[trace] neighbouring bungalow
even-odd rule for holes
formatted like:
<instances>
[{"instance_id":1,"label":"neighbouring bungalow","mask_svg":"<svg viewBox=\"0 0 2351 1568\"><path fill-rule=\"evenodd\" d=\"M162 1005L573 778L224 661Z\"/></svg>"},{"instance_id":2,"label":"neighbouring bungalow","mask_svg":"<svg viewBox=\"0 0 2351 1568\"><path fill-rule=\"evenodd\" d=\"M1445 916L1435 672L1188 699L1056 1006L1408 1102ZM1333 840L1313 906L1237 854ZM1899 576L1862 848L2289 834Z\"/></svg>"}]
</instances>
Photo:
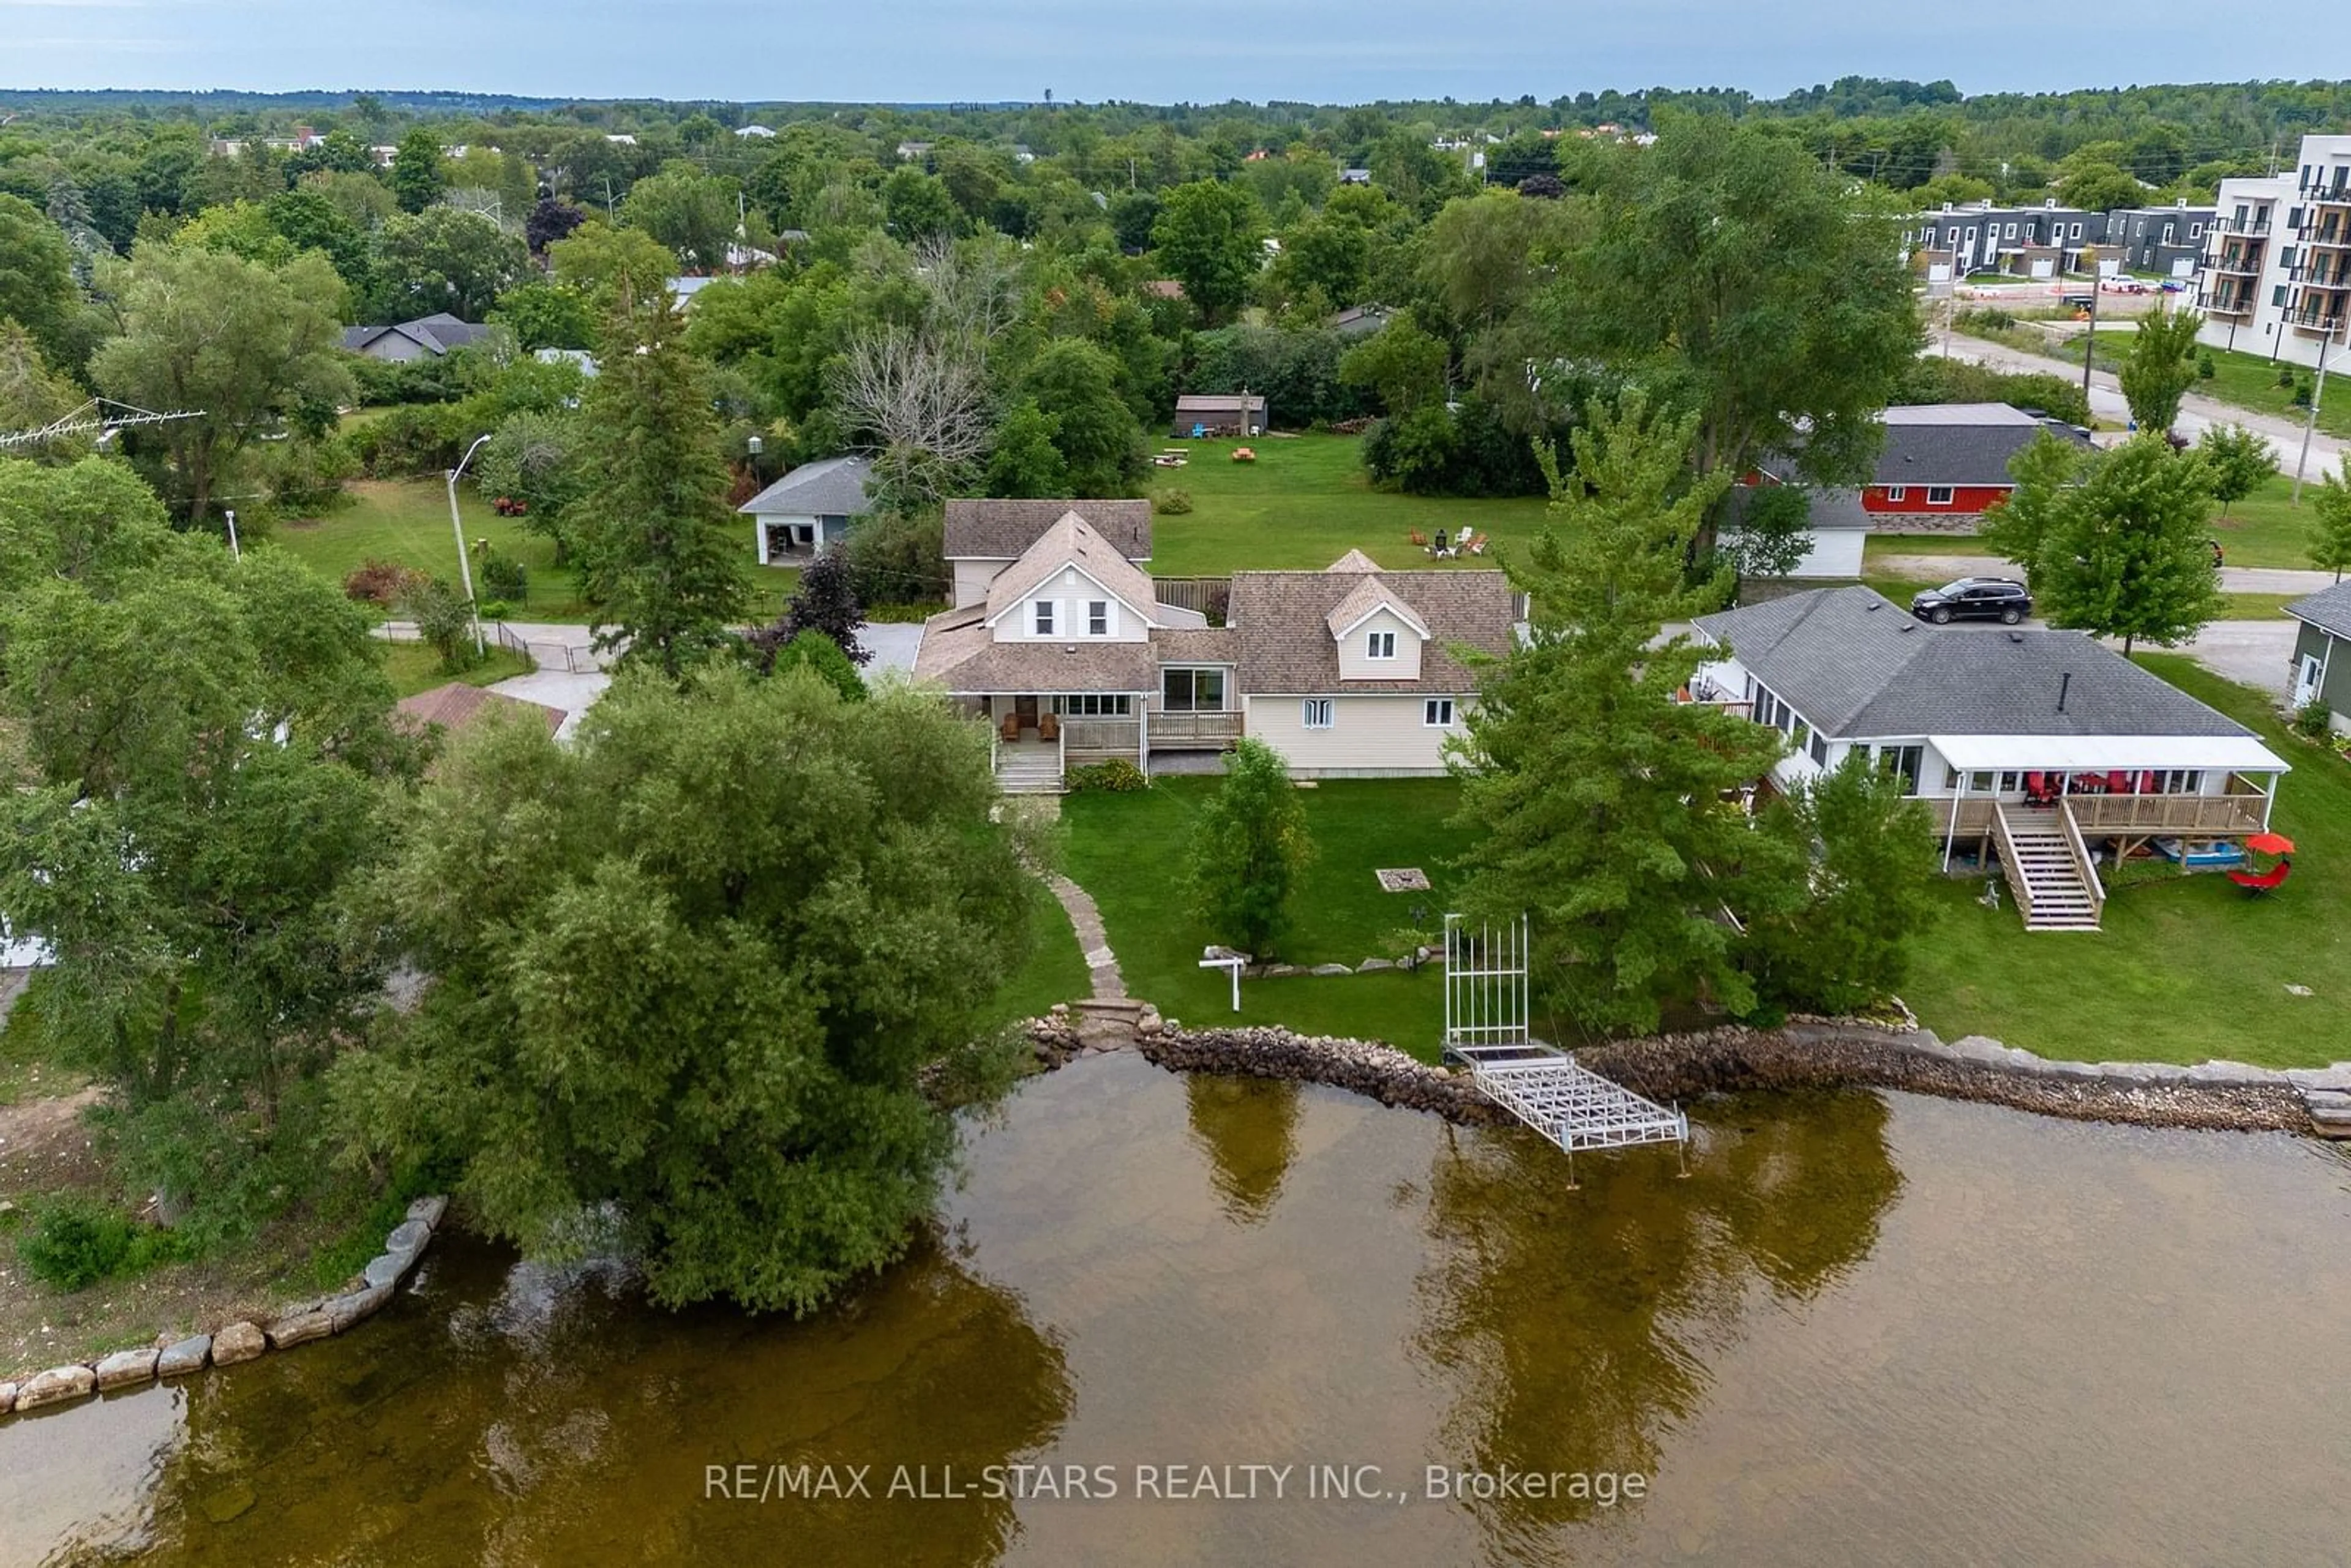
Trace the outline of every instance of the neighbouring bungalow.
<instances>
[{"instance_id":1,"label":"neighbouring bungalow","mask_svg":"<svg viewBox=\"0 0 2351 1568\"><path fill-rule=\"evenodd\" d=\"M1171 435L1177 438L1230 436L1253 437L1264 434L1267 428L1267 402L1263 395L1244 392L1232 394L1185 394L1178 396L1170 427Z\"/></svg>"},{"instance_id":2,"label":"neighbouring bungalow","mask_svg":"<svg viewBox=\"0 0 2351 1568\"><path fill-rule=\"evenodd\" d=\"M1176 754L1221 752L1247 735L1274 745L1299 777L1432 776L1446 771L1445 741L1460 733L1478 683L1459 653L1507 653L1513 641L1512 594L1499 571L1384 571L1353 550L1326 571L1242 571L1231 577L1227 625L1212 626L1202 611L1159 601L1157 586L1135 561L1149 550L1147 506L1138 514L1145 532L1115 542L1079 507L1108 511L1102 503L1073 501L1035 535L973 598L963 598L976 554L958 560L958 606L927 622L914 671L996 731L998 774L1008 792L1061 790L1067 768L1122 758L1147 769Z\"/></svg>"},{"instance_id":3,"label":"neighbouring bungalow","mask_svg":"<svg viewBox=\"0 0 2351 1568\"><path fill-rule=\"evenodd\" d=\"M2351 583L2338 583L2318 593L2284 605L2283 612L2299 623L2293 666L2293 706L2298 710L2315 701L2325 705L2331 727L2339 732L2351 732Z\"/></svg>"},{"instance_id":4,"label":"neighbouring bungalow","mask_svg":"<svg viewBox=\"0 0 2351 1568\"><path fill-rule=\"evenodd\" d=\"M344 329L340 345L345 350L386 362L404 362L444 356L452 350L475 342L491 329L486 325L465 322L448 312L440 312L403 323L386 326L356 326Z\"/></svg>"},{"instance_id":5,"label":"neighbouring bungalow","mask_svg":"<svg viewBox=\"0 0 2351 1568\"><path fill-rule=\"evenodd\" d=\"M2000 403L1950 403L1888 407L1880 413L1884 439L1869 483L1860 487L1810 486L1809 495L1813 549L1789 576L1850 579L1861 575L1865 540L1869 534L1975 533L1988 511L2003 503L2014 488L2008 464L2045 430L2064 439L2086 439L2062 423ZM1767 456L1742 482L1742 487L1801 482L1789 458Z\"/></svg>"},{"instance_id":6,"label":"neighbouring bungalow","mask_svg":"<svg viewBox=\"0 0 2351 1568\"><path fill-rule=\"evenodd\" d=\"M854 520L869 512L872 504L866 487L871 470L870 459L862 455L845 455L816 460L793 469L737 508L738 513L753 518L757 561L763 567L793 558L808 559L845 538Z\"/></svg>"},{"instance_id":7,"label":"neighbouring bungalow","mask_svg":"<svg viewBox=\"0 0 2351 1568\"><path fill-rule=\"evenodd\" d=\"M1866 587L1814 590L1697 619L1696 634L1720 655L1700 668L1688 694L1782 731L1789 748L1759 788L1783 792L1864 750L1931 807L1946 868L2001 861L2029 929L2095 929L2105 897L2096 865L2156 852L2181 861L2210 843L2235 844L2267 829L2279 778L2290 768L2249 729L2078 632L1935 626L1919 621Z\"/></svg>"}]
</instances>

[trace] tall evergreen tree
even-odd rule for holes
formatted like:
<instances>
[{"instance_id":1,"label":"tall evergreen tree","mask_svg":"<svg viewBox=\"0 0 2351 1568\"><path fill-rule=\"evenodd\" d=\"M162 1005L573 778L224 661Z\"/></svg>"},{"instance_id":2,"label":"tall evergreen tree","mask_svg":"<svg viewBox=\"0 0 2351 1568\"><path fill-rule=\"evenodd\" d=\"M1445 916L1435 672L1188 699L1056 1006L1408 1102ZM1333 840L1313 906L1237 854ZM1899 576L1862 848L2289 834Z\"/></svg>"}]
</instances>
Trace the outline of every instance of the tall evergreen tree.
<instances>
[{"instance_id":1,"label":"tall evergreen tree","mask_svg":"<svg viewBox=\"0 0 2351 1568\"><path fill-rule=\"evenodd\" d=\"M429 127L418 126L406 132L397 143L389 181L401 211L413 214L421 213L436 201L446 183L439 135Z\"/></svg>"},{"instance_id":2,"label":"tall evergreen tree","mask_svg":"<svg viewBox=\"0 0 2351 1568\"><path fill-rule=\"evenodd\" d=\"M652 664L672 678L725 642L749 598L745 553L726 500L728 478L703 370L682 345L682 322L659 294L650 305L627 305L606 329L607 352L582 409L587 492L566 511L565 525L580 555L583 590L596 610L599 648L625 647L627 662Z\"/></svg>"},{"instance_id":3,"label":"tall evergreen tree","mask_svg":"<svg viewBox=\"0 0 2351 1568\"><path fill-rule=\"evenodd\" d=\"M1536 1000L1586 1031L1655 1030L1668 1002L1704 993L1740 1014L1755 1001L1723 911L1751 913L1788 898L1797 874L1784 850L1724 797L1768 771L1782 748L1781 735L1711 706L1676 701L1702 660L1687 635L1663 636L1663 628L1719 605L1728 581L1687 585L1683 562L1706 513L1729 482L1719 471L1687 478L1699 417L1651 415L1639 393L1628 393L1616 412L1597 405L1573 435L1573 471L1552 465L1551 517L1524 561L1504 559L1513 584L1531 597L1531 636L1484 679L1458 755L1465 775L1461 816L1486 832L1465 859L1467 907L1498 918L1531 915Z\"/></svg>"},{"instance_id":4,"label":"tall evergreen tree","mask_svg":"<svg viewBox=\"0 0 2351 1568\"><path fill-rule=\"evenodd\" d=\"M1982 536L1996 551L2024 567L2040 609L2051 625L2123 638L2126 655L2142 639L2168 647L2190 639L2222 606L2207 528L2211 491L2209 473L2199 456L2175 453L2160 431L2146 430L2110 452L2085 451L2043 435L2010 465L2016 485L2008 503L1992 513Z\"/></svg>"}]
</instances>

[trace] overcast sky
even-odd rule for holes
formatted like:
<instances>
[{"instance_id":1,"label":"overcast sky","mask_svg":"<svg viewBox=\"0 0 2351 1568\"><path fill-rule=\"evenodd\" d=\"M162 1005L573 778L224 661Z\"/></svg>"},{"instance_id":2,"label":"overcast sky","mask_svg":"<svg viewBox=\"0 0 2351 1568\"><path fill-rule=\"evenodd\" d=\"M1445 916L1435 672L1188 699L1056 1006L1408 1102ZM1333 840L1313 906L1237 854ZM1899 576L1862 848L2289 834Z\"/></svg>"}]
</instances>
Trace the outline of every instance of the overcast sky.
<instances>
[{"instance_id":1,"label":"overcast sky","mask_svg":"<svg viewBox=\"0 0 2351 1568\"><path fill-rule=\"evenodd\" d=\"M1539 97L1613 87L1725 85L1771 96L1846 74L1953 81L1969 93L2186 80L2233 80L2342 69L2281 43L2328 7L2287 9L2283 0L2230 4L2222 28L2209 0L2163 0L2055 8L2033 0L1912 4L1877 0L1489 0L1474 5L1416 0L1271 0L1145 5L1137 0L865 0L857 4L695 0L0 0L0 88L436 89L555 96L783 100L921 101L1021 99L1179 100Z\"/></svg>"}]
</instances>

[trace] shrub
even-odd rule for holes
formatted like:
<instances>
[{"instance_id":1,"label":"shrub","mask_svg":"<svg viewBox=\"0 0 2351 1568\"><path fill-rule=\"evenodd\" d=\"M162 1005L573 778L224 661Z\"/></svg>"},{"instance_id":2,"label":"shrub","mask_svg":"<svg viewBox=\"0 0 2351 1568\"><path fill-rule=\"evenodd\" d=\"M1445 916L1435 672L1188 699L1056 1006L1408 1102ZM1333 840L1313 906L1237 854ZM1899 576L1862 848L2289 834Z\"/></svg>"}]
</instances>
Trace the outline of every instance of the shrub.
<instances>
[{"instance_id":1,"label":"shrub","mask_svg":"<svg viewBox=\"0 0 2351 1568\"><path fill-rule=\"evenodd\" d=\"M2292 395L2292 404L2298 408L2307 408L2313 401L2313 387L2309 382L2296 382Z\"/></svg>"},{"instance_id":2,"label":"shrub","mask_svg":"<svg viewBox=\"0 0 2351 1568\"><path fill-rule=\"evenodd\" d=\"M191 1249L173 1233L140 1225L118 1210L87 1199L64 1199L42 1208L32 1229L19 1241L19 1255L32 1274L59 1291L75 1292L119 1274L136 1272L159 1263L186 1257Z\"/></svg>"},{"instance_id":3,"label":"shrub","mask_svg":"<svg viewBox=\"0 0 2351 1568\"><path fill-rule=\"evenodd\" d=\"M509 556L502 555L486 543L481 548L481 558L476 570L477 583L487 596L515 601L526 600L528 591L528 571L520 561Z\"/></svg>"},{"instance_id":4,"label":"shrub","mask_svg":"<svg viewBox=\"0 0 2351 1568\"><path fill-rule=\"evenodd\" d=\"M2295 384L2295 371L2289 365L2281 365L2277 371L2274 384L2281 388L2290 388Z\"/></svg>"},{"instance_id":5,"label":"shrub","mask_svg":"<svg viewBox=\"0 0 2351 1568\"><path fill-rule=\"evenodd\" d=\"M1179 487L1171 487L1159 491L1153 498L1153 509L1157 515L1178 516L1190 514L1194 509L1194 500L1189 491Z\"/></svg>"},{"instance_id":6,"label":"shrub","mask_svg":"<svg viewBox=\"0 0 2351 1568\"><path fill-rule=\"evenodd\" d=\"M454 674L468 667L475 660L471 631L472 608L455 586L438 578L420 575L407 585L399 601L400 607L416 625L420 639L439 653L442 671Z\"/></svg>"},{"instance_id":7,"label":"shrub","mask_svg":"<svg viewBox=\"0 0 2351 1568\"><path fill-rule=\"evenodd\" d=\"M876 512L853 524L844 542L855 597L865 606L945 601L948 582L944 558L943 518L938 511L911 515L891 512Z\"/></svg>"},{"instance_id":8,"label":"shrub","mask_svg":"<svg viewBox=\"0 0 2351 1568\"><path fill-rule=\"evenodd\" d=\"M1149 789L1149 779L1135 763L1122 758L1113 758L1102 762L1069 769L1065 780L1071 791L1122 793L1141 791Z\"/></svg>"},{"instance_id":9,"label":"shrub","mask_svg":"<svg viewBox=\"0 0 2351 1568\"><path fill-rule=\"evenodd\" d=\"M2199 379L2208 381L2215 379L2217 375L2217 368L2211 354L2206 353L2199 357L2197 372Z\"/></svg>"},{"instance_id":10,"label":"shrub","mask_svg":"<svg viewBox=\"0 0 2351 1568\"><path fill-rule=\"evenodd\" d=\"M344 591L351 600L388 606L396 603L423 573L401 563L371 558L345 576L343 583Z\"/></svg>"},{"instance_id":11,"label":"shrub","mask_svg":"<svg viewBox=\"0 0 2351 1568\"><path fill-rule=\"evenodd\" d=\"M2319 739L2330 733L2331 711L2325 701L2320 698L2313 698L2295 710L2294 723L2299 733L2310 739Z\"/></svg>"},{"instance_id":12,"label":"shrub","mask_svg":"<svg viewBox=\"0 0 2351 1568\"><path fill-rule=\"evenodd\" d=\"M504 598L492 598L479 601L478 612L483 619L490 621L501 621L510 618L513 607Z\"/></svg>"},{"instance_id":13,"label":"shrub","mask_svg":"<svg viewBox=\"0 0 2351 1568\"><path fill-rule=\"evenodd\" d=\"M460 410L449 405L404 405L392 408L381 417L358 428L349 438L351 452L371 477L411 476L444 472L456 465L461 452L461 433L468 427Z\"/></svg>"}]
</instances>

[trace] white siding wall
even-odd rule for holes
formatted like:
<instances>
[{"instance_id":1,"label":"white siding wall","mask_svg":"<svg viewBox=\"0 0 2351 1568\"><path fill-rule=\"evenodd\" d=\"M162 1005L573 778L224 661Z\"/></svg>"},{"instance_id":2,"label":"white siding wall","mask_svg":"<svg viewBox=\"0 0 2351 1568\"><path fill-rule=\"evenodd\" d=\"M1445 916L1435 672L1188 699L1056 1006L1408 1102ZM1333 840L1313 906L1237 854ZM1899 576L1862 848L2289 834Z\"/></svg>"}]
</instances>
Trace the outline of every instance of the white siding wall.
<instances>
[{"instance_id":1,"label":"white siding wall","mask_svg":"<svg viewBox=\"0 0 2351 1568\"><path fill-rule=\"evenodd\" d=\"M997 642L1046 641L1055 643L1140 643L1147 640L1150 628L1144 616L1081 574L1058 573L1051 580L1033 591L995 622L994 638ZM1088 633L1088 604L1098 601L1108 602L1110 623L1107 636ZM1036 604L1051 601L1054 607L1053 632L1041 638L1036 633Z\"/></svg>"},{"instance_id":2,"label":"white siding wall","mask_svg":"<svg viewBox=\"0 0 2351 1568\"><path fill-rule=\"evenodd\" d=\"M1388 611L1378 611L1343 636L1336 648L1341 679L1417 680L1420 674L1421 638L1406 622ZM1394 633L1395 644L1394 659L1374 660L1367 655L1370 635L1375 632Z\"/></svg>"},{"instance_id":3,"label":"white siding wall","mask_svg":"<svg viewBox=\"0 0 2351 1568\"><path fill-rule=\"evenodd\" d=\"M986 600L988 586L1009 562L993 559L956 559L950 562L952 569L952 604L958 609Z\"/></svg>"},{"instance_id":4,"label":"white siding wall","mask_svg":"<svg viewBox=\"0 0 2351 1568\"><path fill-rule=\"evenodd\" d=\"M1450 730L1424 726L1425 697L1417 695L1332 695L1334 725L1329 728L1308 729L1302 724L1301 695L1250 695L1242 698L1246 734L1280 751L1296 775L1315 776L1440 774L1447 771L1442 744L1450 736L1461 733L1465 699L1456 697L1456 722Z\"/></svg>"}]
</instances>

